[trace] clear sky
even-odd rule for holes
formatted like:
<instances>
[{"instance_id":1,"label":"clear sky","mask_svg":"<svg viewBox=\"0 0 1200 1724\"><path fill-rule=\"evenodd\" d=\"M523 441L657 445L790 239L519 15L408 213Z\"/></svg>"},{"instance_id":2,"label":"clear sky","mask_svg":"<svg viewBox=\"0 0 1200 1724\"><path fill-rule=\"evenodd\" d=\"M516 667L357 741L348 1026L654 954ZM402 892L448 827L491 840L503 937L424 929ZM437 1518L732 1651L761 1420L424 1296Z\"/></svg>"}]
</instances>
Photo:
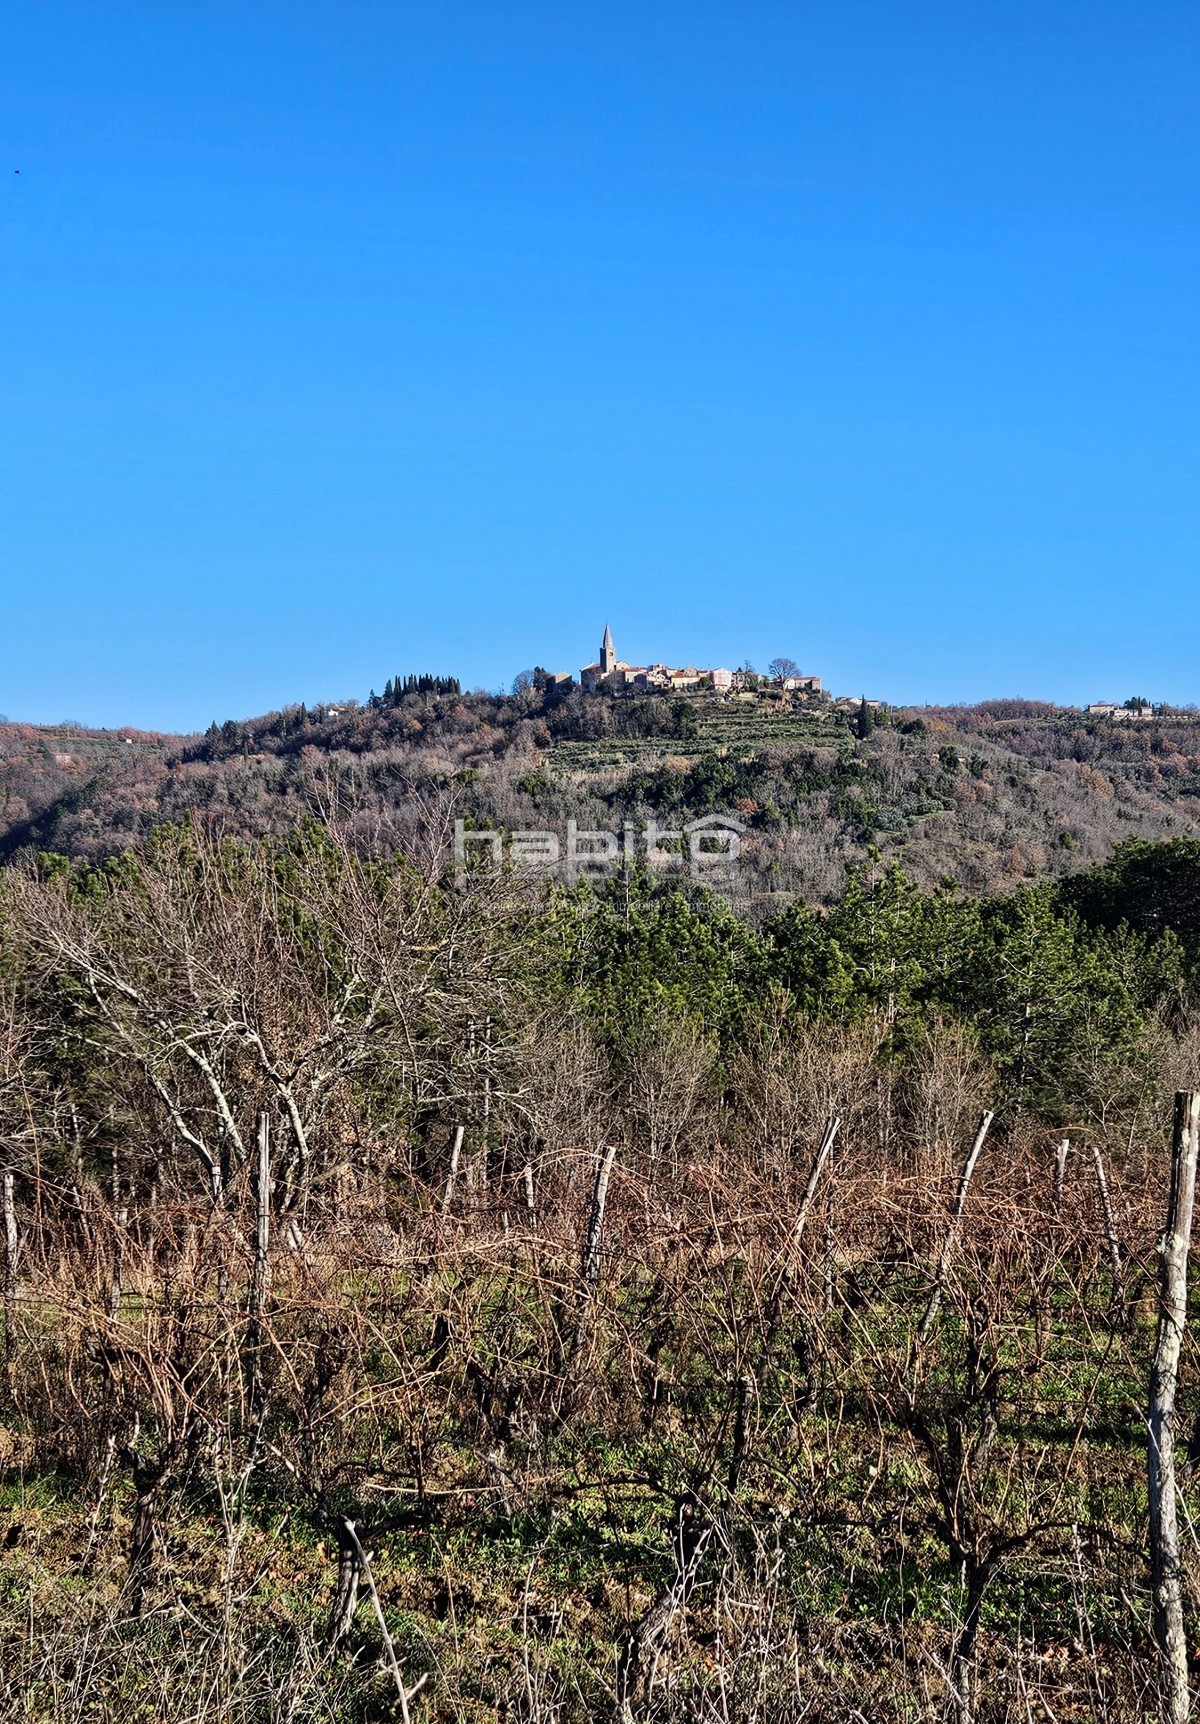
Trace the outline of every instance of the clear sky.
<instances>
[{"instance_id":1,"label":"clear sky","mask_svg":"<svg viewBox=\"0 0 1200 1724\"><path fill-rule=\"evenodd\" d=\"M1069 701L1130 696L1200 702L1200 299L1200 11L1192 0L680 0L465 3L461 0L10 0L0 11L0 606L0 710L15 718L191 728L301 700L361 696L396 672L433 670L495 688L532 663L573 670L594 657L607 618L623 657L711 664L790 655L837 690L915 702L1019 693Z\"/></svg>"}]
</instances>

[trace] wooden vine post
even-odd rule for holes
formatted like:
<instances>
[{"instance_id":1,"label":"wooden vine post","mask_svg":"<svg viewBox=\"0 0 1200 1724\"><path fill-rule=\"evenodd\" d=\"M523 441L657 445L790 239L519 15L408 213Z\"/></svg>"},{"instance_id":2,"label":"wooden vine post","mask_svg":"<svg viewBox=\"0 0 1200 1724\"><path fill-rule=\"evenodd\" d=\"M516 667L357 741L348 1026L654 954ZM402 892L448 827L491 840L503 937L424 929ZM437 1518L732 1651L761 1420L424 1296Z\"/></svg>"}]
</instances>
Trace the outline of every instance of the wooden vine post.
<instances>
[{"instance_id":1,"label":"wooden vine post","mask_svg":"<svg viewBox=\"0 0 1200 1724\"><path fill-rule=\"evenodd\" d=\"M1155 1633L1160 1669L1161 1716L1164 1724L1187 1724L1190 1713L1187 1646L1183 1614L1183 1596L1176 1495L1174 1419L1179 1363L1187 1314L1187 1274L1200 1137L1200 1089L1176 1094L1170 1192L1166 1224L1159 1245L1161 1264L1161 1296L1156 1345L1149 1385L1147 1460L1151 1567Z\"/></svg>"},{"instance_id":2,"label":"wooden vine post","mask_svg":"<svg viewBox=\"0 0 1200 1724\"><path fill-rule=\"evenodd\" d=\"M272 1183L270 1155L270 1116L264 1111L259 1115L255 1188L255 1234L252 1273L249 1290L245 1361L249 1403L260 1414L263 1410L261 1404L262 1389L261 1372L265 1347L264 1313L266 1309L269 1281L269 1259Z\"/></svg>"},{"instance_id":3,"label":"wooden vine post","mask_svg":"<svg viewBox=\"0 0 1200 1724\"><path fill-rule=\"evenodd\" d=\"M605 1212L610 1178L617 1151L615 1143L604 1150L598 1165L582 1267L583 1278L588 1288L594 1292L598 1284L601 1264L601 1249Z\"/></svg>"},{"instance_id":4,"label":"wooden vine post","mask_svg":"<svg viewBox=\"0 0 1200 1724\"><path fill-rule=\"evenodd\" d=\"M10 1364L15 1346L18 1293L17 1264L19 1241L15 1202L15 1184L13 1171L5 1171L3 1175L3 1213L5 1237L5 1271L4 1294L5 1332L5 1361Z\"/></svg>"},{"instance_id":5,"label":"wooden vine post","mask_svg":"<svg viewBox=\"0 0 1200 1724\"><path fill-rule=\"evenodd\" d=\"M799 1247L808 1215L811 1208L821 1173L832 1149L840 1127L840 1117L831 1117L826 1123L821 1141L816 1154L799 1208L793 1230L793 1244Z\"/></svg>"},{"instance_id":6,"label":"wooden vine post","mask_svg":"<svg viewBox=\"0 0 1200 1724\"><path fill-rule=\"evenodd\" d=\"M989 1130L994 1118L994 1112L987 1111L982 1114L979 1126L961 1173L954 1207L938 1258L934 1286L926 1306L918 1334L918 1342L924 1346L931 1338L941 1305L953 1253L961 1233L963 1216L973 1174Z\"/></svg>"},{"instance_id":7,"label":"wooden vine post","mask_svg":"<svg viewBox=\"0 0 1200 1724\"><path fill-rule=\"evenodd\" d=\"M257 1166L255 1184L256 1214L255 1245L249 1303L250 1316L257 1326L264 1312L268 1285L272 1180L270 1162L270 1123L268 1113L262 1112L259 1118L257 1145Z\"/></svg>"}]
</instances>

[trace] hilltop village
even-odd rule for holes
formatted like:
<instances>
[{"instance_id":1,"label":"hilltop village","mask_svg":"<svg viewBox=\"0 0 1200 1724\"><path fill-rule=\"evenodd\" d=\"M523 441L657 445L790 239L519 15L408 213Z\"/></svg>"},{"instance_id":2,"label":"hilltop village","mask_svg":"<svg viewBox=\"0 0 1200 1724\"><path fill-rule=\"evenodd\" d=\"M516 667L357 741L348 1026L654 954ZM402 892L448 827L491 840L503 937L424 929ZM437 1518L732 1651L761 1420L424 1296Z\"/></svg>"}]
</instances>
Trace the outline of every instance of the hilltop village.
<instances>
[{"instance_id":1,"label":"hilltop village","mask_svg":"<svg viewBox=\"0 0 1200 1724\"><path fill-rule=\"evenodd\" d=\"M765 683L792 693L823 697L821 678L802 674L790 660L775 659L765 679L748 666L736 671L725 667L700 668L693 666L673 667L661 662L633 666L617 655L611 628L606 625L597 661L581 668L578 684L584 693L629 694L662 694L707 691L720 695L761 688ZM565 672L546 677L546 686L566 685L572 680Z\"/></svg>"}]
</instances>

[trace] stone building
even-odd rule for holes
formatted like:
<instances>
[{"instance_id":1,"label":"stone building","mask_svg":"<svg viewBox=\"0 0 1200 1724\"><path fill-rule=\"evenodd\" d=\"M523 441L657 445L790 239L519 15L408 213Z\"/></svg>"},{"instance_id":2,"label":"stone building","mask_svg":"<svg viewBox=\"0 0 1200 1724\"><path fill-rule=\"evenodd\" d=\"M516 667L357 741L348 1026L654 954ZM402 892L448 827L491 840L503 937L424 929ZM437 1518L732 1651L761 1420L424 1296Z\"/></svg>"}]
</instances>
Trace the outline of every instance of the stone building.
<instances>
[{"instance_id":1,"label":"stone building","mask_svg":"<svg viewBox=\"0 0 1200 1724\"><path fill-rule=\"evenodd\" d=\"M639 666L630 664L617 656L611 629L606 623L598 661L583 667L580 672L580 685L585 693L655 693L688 692L706 689L726 691L733 685L733 673L725 668L701 669L694 666L675 668L662 663Z\"/></svg>"}]
</instances>

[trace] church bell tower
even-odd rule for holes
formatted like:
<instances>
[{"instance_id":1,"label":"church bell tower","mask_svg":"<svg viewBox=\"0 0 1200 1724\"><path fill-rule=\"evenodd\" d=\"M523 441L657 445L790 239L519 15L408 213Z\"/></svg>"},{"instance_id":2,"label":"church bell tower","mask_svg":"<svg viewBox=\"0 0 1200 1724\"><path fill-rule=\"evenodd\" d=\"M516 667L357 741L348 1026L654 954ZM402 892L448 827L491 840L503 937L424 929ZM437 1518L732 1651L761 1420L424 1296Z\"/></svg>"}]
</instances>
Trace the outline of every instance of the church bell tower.
<instances>
[{"instance_id":1,"label":"church bell tower","mask_svg":"<svg viewBox=\"0 0 1200 1724\"><path fill-rule=\"evenodd\" d=\"M610 627L606 623L599 661L601 675L607 675L614 670L617 662L615 648Z\"/></svg>"}]
</instances>

